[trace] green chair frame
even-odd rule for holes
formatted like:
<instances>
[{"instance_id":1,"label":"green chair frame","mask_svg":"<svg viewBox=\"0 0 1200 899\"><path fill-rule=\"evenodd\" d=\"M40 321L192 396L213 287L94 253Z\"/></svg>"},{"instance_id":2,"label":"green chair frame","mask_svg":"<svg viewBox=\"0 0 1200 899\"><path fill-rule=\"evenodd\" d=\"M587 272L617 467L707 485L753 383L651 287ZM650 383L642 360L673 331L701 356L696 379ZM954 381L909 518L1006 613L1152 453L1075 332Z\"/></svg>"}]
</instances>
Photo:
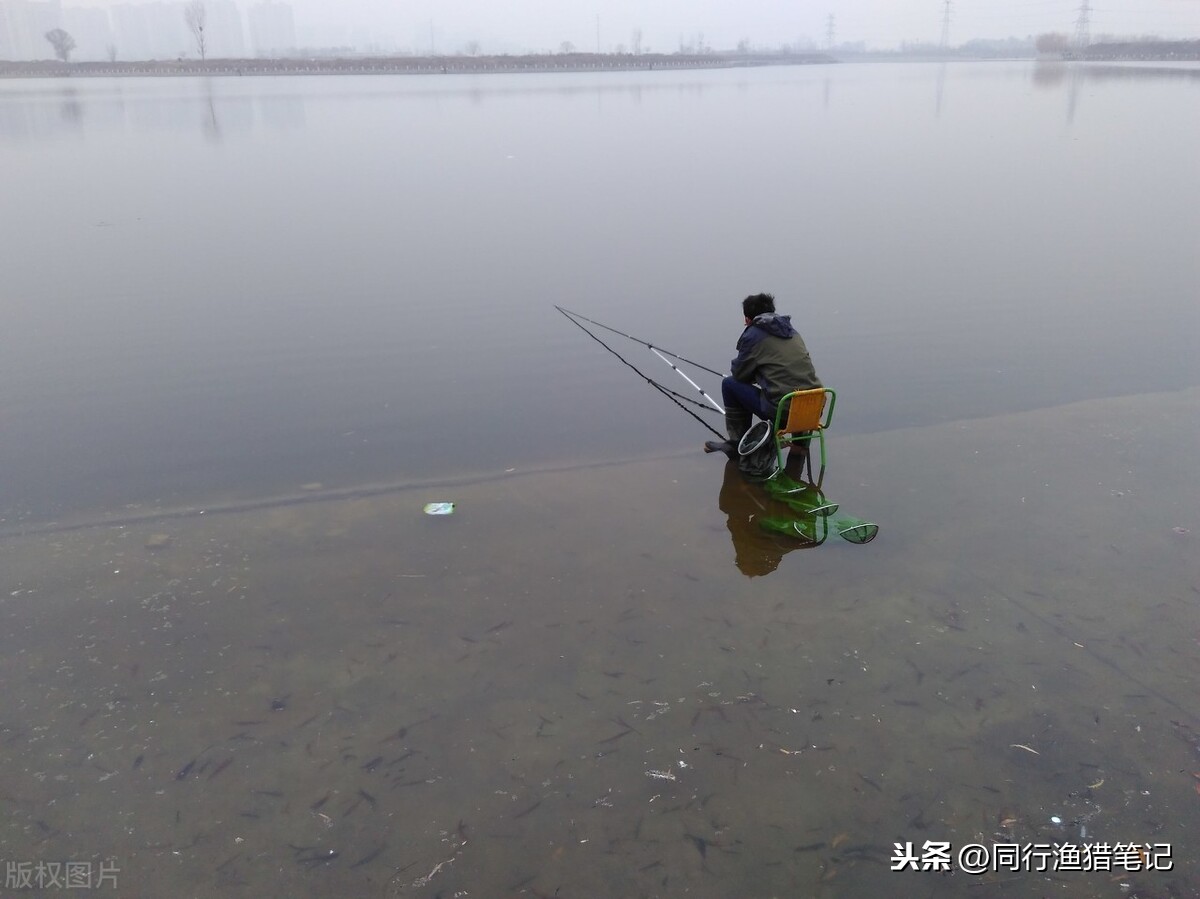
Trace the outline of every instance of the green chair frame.
<instances>
[{"instance_id":1,"label":"green chair frame","mask_svg":"<svg viewBox=\"0 0 1200 899\"><path fill-rule=\"evenodd\" d=\"M826 465L826 451L824 433L832 421L837 393L832 389L823 387L812 389L792 391L782 397L777 405L774 431L779 473L785 469L785 450L799 444L805 444L806 454L805 462L810 480L818 489L822 486ZM818 440L820 452L820 468L817 477L813 477L811 443L814 438Z\"/></svg>"}]
</instances>

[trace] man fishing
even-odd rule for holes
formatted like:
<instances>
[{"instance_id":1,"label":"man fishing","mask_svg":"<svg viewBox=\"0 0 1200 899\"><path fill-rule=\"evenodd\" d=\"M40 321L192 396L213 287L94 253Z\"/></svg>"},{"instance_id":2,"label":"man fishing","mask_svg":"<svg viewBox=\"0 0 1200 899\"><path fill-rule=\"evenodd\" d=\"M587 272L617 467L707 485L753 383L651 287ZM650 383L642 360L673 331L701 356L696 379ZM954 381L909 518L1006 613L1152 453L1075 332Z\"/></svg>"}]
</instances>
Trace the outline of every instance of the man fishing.
<instances>
[{"instance_id":1,"label":"man fishing","mask_svg":"<svg viewBox=\"0 0 1200 899\"><path fill-rule=\"evenodd\" d=\"M731 363L731 375L724 377L722 387L728 441L710 440L704 444L704 452L722 452L733 459L740 441L751 426L754 415L774 422L778 401L791 391L821 387L804 341L792 325L790 316L776 314L773 295L764 293L747 296L742 302L745 328L737 343L737 355Z\"/></svg>"}]
</instances>

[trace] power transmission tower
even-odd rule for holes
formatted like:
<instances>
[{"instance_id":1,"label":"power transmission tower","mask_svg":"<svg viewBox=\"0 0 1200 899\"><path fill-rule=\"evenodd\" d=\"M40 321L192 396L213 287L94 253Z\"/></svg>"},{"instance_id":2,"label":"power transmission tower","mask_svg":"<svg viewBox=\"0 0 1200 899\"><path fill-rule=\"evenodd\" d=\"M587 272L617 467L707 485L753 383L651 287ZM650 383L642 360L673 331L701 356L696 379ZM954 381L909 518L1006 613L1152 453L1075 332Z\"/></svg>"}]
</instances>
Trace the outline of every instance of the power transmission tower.
<instances>
[{"instance_id":1,"label":"power transmission tower","mask_svg":"<svg viewBox=\"0 0 1200 899\"><path fill-rule=\"evenodd\" d=\"M826 30L826 40L828 49L832 49L834 45L835 29L835 18L833 14L828 15Z\"/></svg>"},{"instance_id":2,"label":"power transmission tower","mask_svg":"<svg viewBox=\"0 0 1200 899\"><path fill-rule=\"evenodd\" d=\"M1075 29L1075 44L1081 48L1087 47L1090 43L1090 16L1091 8L1089 0L1082 0L1078 13Z\"/></svg>"},{"instance_id":3,"label":"power transmission tower","mask_svg":"<svg viewBox=\"0 0 1200 899\"><path fill-rule=\"evenodd\" d=\"M951 11L952 0L944 0L944 8L940 46L943 51L949 49L949 35Z\"/></svg>"}]
</instances>

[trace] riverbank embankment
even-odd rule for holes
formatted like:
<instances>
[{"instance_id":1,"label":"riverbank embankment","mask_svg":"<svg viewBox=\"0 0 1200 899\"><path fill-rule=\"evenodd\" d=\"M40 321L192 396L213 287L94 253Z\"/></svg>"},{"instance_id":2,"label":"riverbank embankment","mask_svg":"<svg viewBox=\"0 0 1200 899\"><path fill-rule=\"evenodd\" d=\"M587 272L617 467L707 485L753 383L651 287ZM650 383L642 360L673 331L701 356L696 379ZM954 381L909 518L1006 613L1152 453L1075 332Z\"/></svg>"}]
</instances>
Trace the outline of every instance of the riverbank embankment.
<instances>
[{"instance_id":1,"label":"riverbank embankment","mask_svg":"<svg viewBox=\"0 0 1200 899\"><path fill-rule=\"evenodd\" d=\"M474 74L662 70L752 67L774 65L832 64L838 60L824 54L735 55L731 54L572 54L509 56L404 56L349 58L313 58L110 61L65 62L54 60L0 62L0 77L66 77L314 75L413 74Z\"/></svg>"}]
</instances>

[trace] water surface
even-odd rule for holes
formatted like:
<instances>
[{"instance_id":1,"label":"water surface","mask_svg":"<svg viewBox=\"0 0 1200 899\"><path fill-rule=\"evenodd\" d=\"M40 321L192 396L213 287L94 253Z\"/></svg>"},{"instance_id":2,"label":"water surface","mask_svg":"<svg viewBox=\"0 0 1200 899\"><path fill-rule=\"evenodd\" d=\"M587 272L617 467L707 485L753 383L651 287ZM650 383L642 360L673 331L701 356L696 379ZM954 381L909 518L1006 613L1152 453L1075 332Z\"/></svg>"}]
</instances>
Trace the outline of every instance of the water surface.
<instances>
[{"instance_id":1,"label":"water surface","mask_svg":"<svg viewBox=\"0 0 1200 899\"><path fill-rule=\"evenodd\" d=\"M1196 70L1037 67L1031 63L960 65L804 66L732 71L464 77L16 80L0 84L0 155L6 198L0 221L6 326L0 339L0 463L6 473L0 516L23 521L142 505L273 494L311 481L336 486L682 450L708 436L555 314L555 302L722 369L741 325L737 301L749 292L773 291L805 336L823 379L844 393L839 428L863 432L1197 384L1199 181ZM637 361L665 379L676 376L643 350ZM482 444L455 438L460 425L487 436Z\"/></svg>"}]
</instances>

